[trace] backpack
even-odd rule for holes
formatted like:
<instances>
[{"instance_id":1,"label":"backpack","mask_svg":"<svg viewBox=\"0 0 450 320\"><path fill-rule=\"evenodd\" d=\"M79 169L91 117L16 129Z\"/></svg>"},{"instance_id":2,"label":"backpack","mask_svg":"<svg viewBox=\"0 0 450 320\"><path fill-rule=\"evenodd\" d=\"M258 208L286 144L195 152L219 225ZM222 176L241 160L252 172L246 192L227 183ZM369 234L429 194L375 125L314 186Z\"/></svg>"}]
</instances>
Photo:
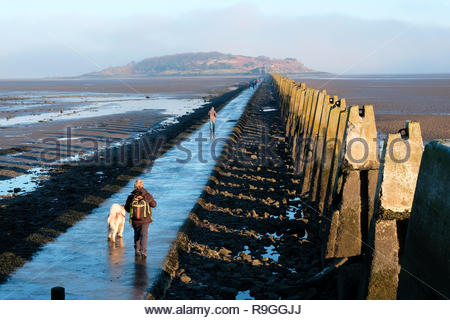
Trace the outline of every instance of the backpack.
<instances>
[{"instance_id":1,"label":"backpack","mask_svg":"<svg viewBox=\"0 0 450 320\"><path fill-rule=\"evenodd\" d=\"M139 221L141 221L147 218L147 216L150 216L150 221L152 221L151 212L151 210L148 204L142 196L138 195L139 196L135 196L131 204L130 209L130 220Z\"/></svg>"}]
</instances>

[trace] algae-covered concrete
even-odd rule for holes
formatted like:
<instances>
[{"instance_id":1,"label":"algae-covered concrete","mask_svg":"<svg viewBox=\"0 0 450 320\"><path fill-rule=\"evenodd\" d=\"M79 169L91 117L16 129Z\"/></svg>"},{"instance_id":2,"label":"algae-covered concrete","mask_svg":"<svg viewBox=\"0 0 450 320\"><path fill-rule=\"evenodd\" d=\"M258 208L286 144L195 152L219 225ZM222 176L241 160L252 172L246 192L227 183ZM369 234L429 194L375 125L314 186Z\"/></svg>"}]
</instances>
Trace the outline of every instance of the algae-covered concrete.
<instances>
[{"instance_id":1,"label":"algae-covered concrete","mask_svg":"<svg viewBox=\"0 0 450 320\"><path fill-rule=\"evenodd\" d=\"M368 195L374 188L368 188L375 183L369 183L369 179L376 175L379 166L378 162L375 119L372 105L361 107L357 106L349 107L348 116L345 127L344 139L340 153L339 163L336 169L337 173L333 198L335 208L330 223L339 226L330 225L326 246L325 259L356 256L361 254L363 235L367 234L368 225L367 220L369 204L369 199L374 198ZM367 173L372 170L371 176Z\"/></svg>"},{"instance_id":2,"label":"algae-covered concrete","mask_svg":"<svg viewBox=\"0 0 450 320\"><path fill-rule=\"evenodd\" d=\"M427 144L424 151L419 173L406 239L399 285L398 298L403 299L442 299L450 297L450 140L436 140Z\"/></svg>"},{"instance_id":3,"label":"algae-covered concrete","mask_svg":"<svg viewBox=\"0 0 450 320\"><path fill-rule=\"evenodd\" d=\"M367 292L367 299L394 299L397 294L398 272L392 265L398 263L398 250L394 245L389 253L388 248L383 248L384 254L392 258L391 265L387 265L377 258L378 250L377 243L387 237L395 241L399 238L402 243L404 239L397 232L397 228L379 229L378 225L383 221L388 221L392 224L397 224L398 220L409 219L422 155L423 146L419 122L406 122L407 127L396 134L389 134L385 142L382 153L380 170L374 204L374 210L368 243L370 248L367 257L369 271L367 283L363 287L363 292ZM383 286L383 291L376 289ZM383 274L382 279L377 275ZM391 236L386 234L392 232Z\"/></svg>"},{"instance_id":4,"label":"algae-covered concrete","mask_svg":"<svg viewBox=\"0 0 450 320\"><path fill-rule=\"evenodd\" d=\"M339 142L338 130L341 116L345 116L346 110L346 104L345 99L341 99L339 104L332 107L329 113L325 144L322 156L322 164L319 175L319 182L317 190L318 194L317 199L318 199L317 206L319 211L323 214L325 209L327 196L330 191L331 184L330 183L330 178L333 167L334 159L336 153L336 149L340 148L341 141Z\"/></svg>"},{"instance_id":5,"label":"algae-covered concrete","mask_svg":"<svg viewBox=\"0 0 450 320\"><path fill-rule=\"evenodd\" d=\"M367 296L367 299L395 299L397 290L398 280L398 275L400 271L398 260L399 245L397 237L397 229L395 220L380 220L375 222L375 237L373 246L374 250L370 267L370 272Z\"/></svg>"}]
</instances>

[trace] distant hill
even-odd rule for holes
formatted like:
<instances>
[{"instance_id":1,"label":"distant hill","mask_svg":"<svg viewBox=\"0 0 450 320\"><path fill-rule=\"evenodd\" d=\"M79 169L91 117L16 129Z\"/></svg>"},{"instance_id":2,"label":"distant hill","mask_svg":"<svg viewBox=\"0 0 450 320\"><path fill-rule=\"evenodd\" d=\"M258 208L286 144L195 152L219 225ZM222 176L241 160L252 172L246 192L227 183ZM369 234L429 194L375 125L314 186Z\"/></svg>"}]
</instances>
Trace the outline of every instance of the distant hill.
<instances>
[{"instance_id":1,"label":"distant hill","mask_svg":"<svg viewBox=\"0 0 450 320\"><path fill-rule=\"evenodd\" d=\"M148 58L136 63L132 62L124 66L110 67L100 71L87 74L83 76L96 77L123 76L130 76L137 77L141 76L170 75L212 75L243 74L247 75L273 72L278 73L287 73L291 74L309 72L313 71L295 59L291 58L281 59L272 59L264 56L252 57L239 55L225 54L218 52L209 52L205 53L185 53Z\"/></svg>"}]
</instances>

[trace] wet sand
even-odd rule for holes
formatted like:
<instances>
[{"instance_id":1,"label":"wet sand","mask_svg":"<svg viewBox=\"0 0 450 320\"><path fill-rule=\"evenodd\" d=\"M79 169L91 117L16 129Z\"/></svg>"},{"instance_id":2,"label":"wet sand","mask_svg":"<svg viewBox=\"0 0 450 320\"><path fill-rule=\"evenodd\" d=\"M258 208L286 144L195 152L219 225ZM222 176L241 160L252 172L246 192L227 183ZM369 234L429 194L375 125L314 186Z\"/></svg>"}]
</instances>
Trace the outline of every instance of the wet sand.
<instances>
[{"instance_id":1,"label":"wet sand","mask_svg":"<svg viewBox=\"0 0 450 320\"><path fill-rule=\"evenodd\" d=\"M208 99L233 89L245 80L245 77L217 77L183 78L166 78L105 80L87 79L27 80L0 81L0 180L5 180L22 175L32 168L45 167L50 163L70 157L77 157L125 140L143 133L159 125L163 121L182 115L199 107ZM12 194L13 186L0 195Z\"/></svg>"},{"instance_id":2,"label":"wet sand","mask_svg":"<svg viewBox=\"0 0 450 320\"><path fill-rule=\"evenodd\" d=\"M424 143L425 144L435 139L448 139L450 136L450 115L434 115L412 114L406 116L404 115L382 114L375 114L377 130L384 133L396 133L400 129L405 127L405 120L419 121L421 126L422 136Z\"/></svg>"},{"instance_id":3,"label":"wet sand","mask_svg":"<svg viewBox=\"0 0 450 320\"><path fill-rule=\"evenodd\" d=\"M224 92L224 87L232 86L239 82L246 82L255 77L243 76L203 76L201 77L173 77L135 78L125 79L127 78L102 79L80 78L45 79L39 80L0 80L0 92L5 91L30 91L34 90L47 91L91 92L112 93L126 93L146 95L146 94L159 93L196 94L202 93L206 94L212 92L217 93Z\"/></svg>"},{"instance_id":4,"label":"wet sand","mask_svg":"<svg viewBox=\"0 0 450 320\"><path fill-rule=\"evenodd\" d=\"M415 120L420 122L424 141L428 142L434 139L450 138L450 75L412 75L410 76L369 76L349 77L345 79L318 79L304 78L295 80L306 82L309 87L324 89L330 94L345 98L348 105L356 105L373 104L375 112L377 128L382 134L395 133L403 127L406 120Z\"/></svg>"}]
</instances>

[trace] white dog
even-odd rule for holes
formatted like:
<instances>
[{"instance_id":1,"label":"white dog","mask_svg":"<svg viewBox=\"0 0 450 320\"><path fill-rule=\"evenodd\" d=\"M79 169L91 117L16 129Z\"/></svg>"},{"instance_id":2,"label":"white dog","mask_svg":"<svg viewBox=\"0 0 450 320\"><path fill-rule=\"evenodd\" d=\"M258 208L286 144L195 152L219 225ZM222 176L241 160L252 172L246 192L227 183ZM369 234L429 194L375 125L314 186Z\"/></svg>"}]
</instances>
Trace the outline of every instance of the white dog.
<instances>
[{"instance_id":1,"label":"white dog","mask_svg":"<svg viewBox=\"0 0 450 320\"><path fill-rule=\"evenodd\" d=\"M111 207L107 222L108 224L108 239L112 241L113 242L115 242L115 239L116 233L118 237L122 238L125 221L125 217L126 213L124 206L122 206L118 204L113 204Z\"/></svg>"}]
</instances>

